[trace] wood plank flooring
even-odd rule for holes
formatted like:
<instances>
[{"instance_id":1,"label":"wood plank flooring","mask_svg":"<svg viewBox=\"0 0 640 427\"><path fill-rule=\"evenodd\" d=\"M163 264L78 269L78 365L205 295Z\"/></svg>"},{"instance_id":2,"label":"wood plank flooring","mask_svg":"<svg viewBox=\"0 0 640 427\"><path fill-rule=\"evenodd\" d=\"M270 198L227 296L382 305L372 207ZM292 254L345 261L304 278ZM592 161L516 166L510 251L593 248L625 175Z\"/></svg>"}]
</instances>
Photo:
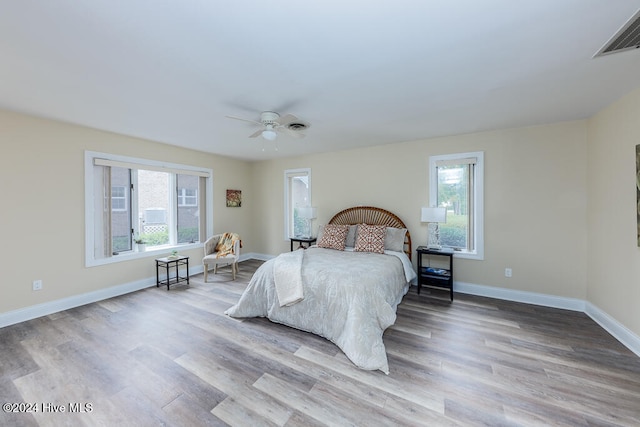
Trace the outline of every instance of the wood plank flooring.
<instances>
[{"instance_id":1,"label":"wood plank flooring","mask_svg":"<svg viewBox=\"0 0 640 427\"><path fill-rule=\"evenodd\" d=\"M192 276L190 285L148 289L0 329L0 401L33 404L38 411L27 413L0 412L0 426L313 426L450 426L522 426L537 425L570 426L640 426L640 360L584 314L459 294L451 304L446 292L424 290L419 297L412 288L399 307L397 323L384 334L390 366L390 375L357 369L334 344L321 338L261 319L235 320L222 313L238 299L260 261L242 261L236 281L225 268L205 284L201 275Z\"/></svg>"}]
</instances>

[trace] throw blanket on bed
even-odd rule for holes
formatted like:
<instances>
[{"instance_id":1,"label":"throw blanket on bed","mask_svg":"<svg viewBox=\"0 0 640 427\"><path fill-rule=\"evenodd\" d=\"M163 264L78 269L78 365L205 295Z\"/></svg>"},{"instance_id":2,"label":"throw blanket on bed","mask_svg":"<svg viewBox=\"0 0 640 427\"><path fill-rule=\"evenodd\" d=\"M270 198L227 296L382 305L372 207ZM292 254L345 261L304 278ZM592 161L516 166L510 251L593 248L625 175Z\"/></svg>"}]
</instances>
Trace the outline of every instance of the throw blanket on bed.
<instances>
[{"instance_id":1,"label":"throw blanket on bed","mask_svg":"<svg viewBox=\"0 0 640 427\"><path fill-rule=\"evenodd\" d=\"M220 258L233 253L233 248L236 241L240 240L239 234L235 233L231 233L225 232L222 236L216 246L215 250L217 253L216 258ZM241 240L240 242L240 247L242 247Z\"/></svg>"},{"instance_id":2,"label":"throw blanket on bed","mask_svg":"<svg viewBox=\"0 0 640 427\"><path fill-rule=\"evenodd\" d=\"M304 298L301 272L303 259L305 250L298 250L291 252L282 254L275 259L274 274L274 282L280 307L290 306L300 301Z\"/></svg>"}]
</instances>

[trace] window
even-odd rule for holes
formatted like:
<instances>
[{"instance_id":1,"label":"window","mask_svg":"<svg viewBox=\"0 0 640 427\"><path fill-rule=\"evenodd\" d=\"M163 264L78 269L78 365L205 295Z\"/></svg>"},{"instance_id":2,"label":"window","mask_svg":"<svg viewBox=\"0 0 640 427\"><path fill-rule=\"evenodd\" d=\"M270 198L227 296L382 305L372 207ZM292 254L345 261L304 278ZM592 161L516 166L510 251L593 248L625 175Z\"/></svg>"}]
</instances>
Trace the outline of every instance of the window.
<instances>
[{"instance_id":1,"label":"window","mask_svg":"<svg viewBox=\"0 0 640 427\"><path fill-rule=\"evenodd\" d=\"M185 174L178 174L176 178L177 179L178 195L177 220L177 244L183 244L200 240L205 241L199 237L200 235L199 225L200 221L200 212L199 205L201 202L198 196L200 187L199 182L202 179L197 176Z\"/></svg>"},{"instance_id":2,"label":"window","mask_svg":"<svg viewBox=\"0 0 640 427\"><path fill-rule=\"evenodd\" d=\"M127 196L126 187L122 186L112 186L111 193L111 203L112 211L123 211L127 210Z\"/></svg>"},{"instance_id":3,"label":"window","mask_svg":"<svg viewBox=\"0 0 640 427\"><path fill-rule=\"evenodd\" d=\"M476 259L483 259L483 152L473 152L430 157L430 193L429 201L431 206L445 207L447 211L446 223L439 224L440 242L443 246L451 247L458 251L460 257Z\"/></svg>"},{"instance_id":4,"label":"window","mask_svg":"<svg viewBox=\"0 0 640 427\"><path fill-rule=\"evenodd\" d=\"M135 251L134 238L145 241L148 250L165 250L181 245L193 244L204 241L206 236L212 234L212 222L209 217L212 210L212 172L207 169L178 165L92 152L85 152L85 168L86 266L99 265L139 256Z\"/></svg>"},{"instance_id":5,"label":"window","mask_svg":"<svg viewBox=\"0 0 640 427\"><path fill-rule=\"evenodd\" d=\"M178 206L197 206L197 188L178 188Z\"/></svg>"},{"instance_id":6,"label":"window","mask_svg":"<svg viewBox=\"0 0 640 427\"><path fill-rule=\"evenodd\" d=\"M110 221L111 251L119 253L123 252L130 251L134 248L131 238L132 223L131 204L121 204L121 200L131 199L131 174L129 169L118 167L113 167L108 171L104 171L105 175L104 180L109 179L111 184L111 204L111 216L104 214L104 221ZM120 194L120 189L123 198L114 197L114 189L116 194ZM109 192L104 187L104 194Z\"/></svg>"},{"instance_id":7,"label":"window","mask_svg":"<svg viewBox=\"0 0 640 427\"><path fill-rule=\"evenodd\" d=\"M291 237L300 236L308 232L308 221L299 215L299 208L307 207L311 207L311 169L300 169L286 170L284 174L285 196L285 240Z\"/></svg>"}]
</instances>

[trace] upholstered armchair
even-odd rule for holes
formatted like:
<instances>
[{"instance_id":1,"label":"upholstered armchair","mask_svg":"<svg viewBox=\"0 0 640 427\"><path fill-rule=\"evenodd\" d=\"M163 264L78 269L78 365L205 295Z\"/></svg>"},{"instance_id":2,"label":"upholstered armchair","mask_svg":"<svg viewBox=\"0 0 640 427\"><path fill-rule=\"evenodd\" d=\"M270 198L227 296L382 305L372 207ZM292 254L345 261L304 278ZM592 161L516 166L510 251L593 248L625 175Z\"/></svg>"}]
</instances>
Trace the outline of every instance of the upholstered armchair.
<instances>
[{"instance_id":1,"label":"upholstered armchair","mask_svg":"<svg viewBox=\"0 0 640 427\"><path fill-rule=\"evenodd\" d=\"M238 269L238 262L240 255L241 241L238 235L234 233L215 234L207 239L204 245L204 256L202 261L204 269L204 281L207 282L209 266L214 265L214 275L217 271L218 265L230 265L233 279L235 280Z\"/></svg>"}]
</instances>

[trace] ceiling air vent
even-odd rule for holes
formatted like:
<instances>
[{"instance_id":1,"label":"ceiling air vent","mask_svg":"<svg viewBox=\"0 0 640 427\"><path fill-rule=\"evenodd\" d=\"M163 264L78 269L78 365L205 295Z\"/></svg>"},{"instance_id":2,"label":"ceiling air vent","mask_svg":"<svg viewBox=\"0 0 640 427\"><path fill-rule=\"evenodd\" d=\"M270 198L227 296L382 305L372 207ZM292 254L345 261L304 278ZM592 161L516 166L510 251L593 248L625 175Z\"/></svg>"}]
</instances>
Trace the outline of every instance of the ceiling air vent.
<instances>
[{"instance_id":1,"label":"ceiling air vent","mask_svg":"<svg viewBox=\"0 0 640 427\"><path fill-rule=\"evenodd\" d=\"M638 10L632 18L600 49L595 56L600 56L631 49L640 48L640 10Z\"/></svg>"},{"instance_id":2,"label":"ceiling air vent","mask_svg":"<svg viewBox=\"0 0 640 427\"><path fill-rule=\"evenodd\" d=\"M302 131L308 128L308 125L304 123L296 122L292 122L287 125L287 128L294 131Z\"/></svg>"}]
</instances>

